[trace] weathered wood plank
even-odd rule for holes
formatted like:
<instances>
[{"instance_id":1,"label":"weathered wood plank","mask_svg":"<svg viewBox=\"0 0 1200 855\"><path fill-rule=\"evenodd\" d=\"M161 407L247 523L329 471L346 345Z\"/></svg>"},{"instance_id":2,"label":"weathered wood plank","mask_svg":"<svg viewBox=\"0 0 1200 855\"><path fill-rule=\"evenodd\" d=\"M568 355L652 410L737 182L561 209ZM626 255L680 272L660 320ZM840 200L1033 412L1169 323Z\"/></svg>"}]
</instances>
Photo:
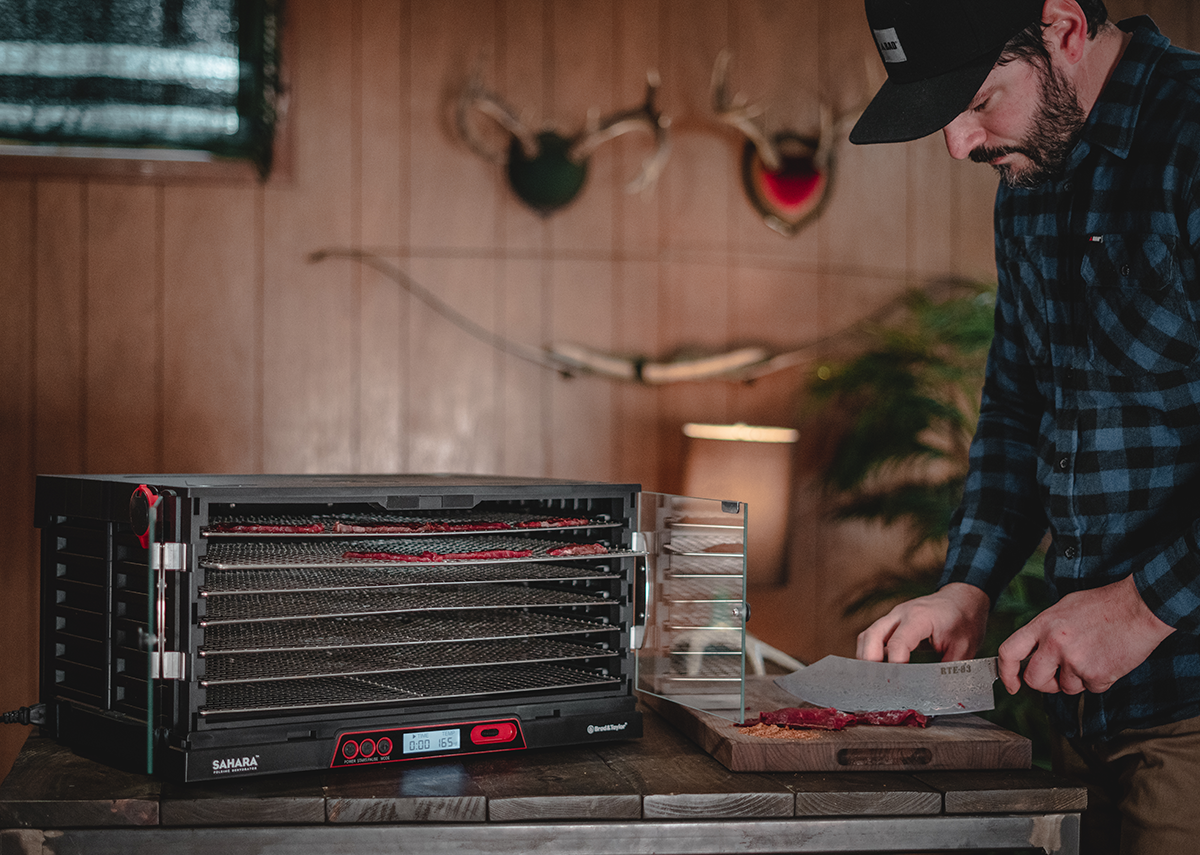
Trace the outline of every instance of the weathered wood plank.
<instances>
[{"instance_id":1,"label":"weathered wood plank","mask_svg":"<svg viewBox=\"0 0 1200 855\"><path fill-rule=\"evenodd\" d=\"M852 823L839 819L789 819L607 822L372 825L305 828L146 829L133 833L114 830L78 829L47 837L45 855L210 855L214 852L249 852L258 855L356 855L387 852L393 855L461 855L465 852L484 852L496 855L724 855L733 852L748 855L806 852L902 852L973 849L1028 849L1032 843L1050 853L1078 854L1078 814L1045 816L935 817L865 818Z\"/></svg>"},{"instance_id":2,"label":"weathered wood plank","mask_svg":"<svg viewBox=\"0 0 1200 855\"><path fill-rule=\"evenodd\" d=\"M325 776L326 821L338 823L409 822L481 822L487 820L487 801L478 785L460 762L417 761L410 763L396 763L374 768L331 771Z\"/></svg>"},{"instance_id":3,"label":"weathered wood plank","mask_svg":"<svg viewBox=\"0 0 1200 855\"><path fill-rule=\"evenodd\" d=\"M472 778L488 799L488 820L493 821L592 819L630 819L642 816L642 798L631 783L612 769L590 748L578 748L525 751L467 758L464 764Z\"/></svg>"},{"instance_id":4,"label":"weathered wood plank","mask_svg":"<svg viewBox=\"0 0 1200 855\"><path fill-rule=\"evenodd\" d=\"M165 826L278 825L300 825L324 823L326 818L325 798L318 772L291 774L197 784L164 783L161 798L161 824Z\"/></svg>"},{"instance_id":5,"label":"weathered wood plank","mask_svg":"<svg viewBox=\"0 0 1200 855\"><path fill-rule=\"evenodd\" d=\"M1063 779L1037 769L1022 770L968 771L919 773L915 777L944 793L945 811L949 814L961 814L1082 811L1087 805L1087 788L1072 785Z\"/></svg>"},{"instance_id":6,"label":"weathered wood plank","mask_svg":"<svg viewBox=\"0 0 1200 855\"><path fill-rule=\"evenodd\" d=\"M611 767L632 783L643 796L643 815L647 818L669 818L688 819L734 817L771 817L792 816L794 812L794 796L785 785L760 775L731 773L653 711L645 709L643 738L638 741L597 746L596 751Z\"/></svg>"},{"instance_id":7,"label":"weathered wood plank","mask_svg":"<svg viewBox=\"0 0 1200 855\"><path fill-rule=\"evenodd\" d=\"M27 829L0 829L0 855L43 855L46 834L39 830Z\"/></svg>"},{"instance_id":8,"label":"weathered wood plank","mask_svg":"<svg viewBox=\"0 0 1200 855\"><path fill-rule=\"evenodd\" d=\"M796 816L867 816L934 815L942 812L942 793L904 773L865 773L847 772L842 773L800 773L792 775L777 773L769 776L795 792Z\"/></svg>"},{"instance_id":9,"label":"weathered wood plank","mask_svg":"<svg viewBox=\"0 0 1200 855\"><path fill-rule=\"evenodd\" d=\"M158 824L160 783L147 776L120 771L81 757L50 739L35 735L30 737L8 776L0 786L0 826L41 829L86 826L141 826Z\"/></svg>"}]
</instances>

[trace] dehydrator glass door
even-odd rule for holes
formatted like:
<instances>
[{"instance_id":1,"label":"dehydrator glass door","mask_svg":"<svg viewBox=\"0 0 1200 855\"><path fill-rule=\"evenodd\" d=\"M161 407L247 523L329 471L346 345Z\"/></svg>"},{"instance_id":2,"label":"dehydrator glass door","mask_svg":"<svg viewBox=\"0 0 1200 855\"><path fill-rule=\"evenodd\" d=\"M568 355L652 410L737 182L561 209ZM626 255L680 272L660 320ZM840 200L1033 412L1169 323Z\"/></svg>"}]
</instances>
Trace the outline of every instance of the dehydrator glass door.
<instances>
[{"instance_id":1,"label":"dehydrator glass door","mask_svg":"<svg viewBox=\"0 0 1200 855\"><path fill-rule=\"evenodd\" d=\"M146 628L144 636L139 630L138 645L146 650L146 770L149 775L155 773L155 750L159 741L162 710L164 681L176 682L186 677L186 655L178 649L169 649L178 642L171 642L172 627L177 621L178 576L186 569L187 545L169 538L170 525L163 520L175 510L171 500L161 495L153 488L142 485L134 492L131 508L139 501L145 502L146 590Z\"/></svg>"},{"instance_id":2,"label":"dehydrator glass door","mask_svg":"<svg viewBox=\"0 0 1200 855\"><path fill-rule=\"evenodd\" d=\"M161 656L159 639L163 637L165 618L165 594L160 597L159 582L162 575L161 562L155 559L160 553L159 540L160 526L156 526L161 497L145 491L147 505L146 534L147 555L146 568L147 634L143 640L146 651L147 686L146 697L146 734L145 749L147 774L155 774L154 762L155 722L156 718L155 699L157 694L159 663Z\"/></svg>"},{"instance_id":3,"label":"dehydrator glass door","mask_svg":"<svg viewBox=\"0 0 1200 855\"><path fill-rule=\"evenodd\" d=\"M745 503L644 492L639 494L638 523L640 546L645 552L644 576L639 572L638 589L644 604L645 619L637 655L637 688L643 692L735 721L743 720L745 707L746 535L748 510Z\"/></svg>"}]
</instances>

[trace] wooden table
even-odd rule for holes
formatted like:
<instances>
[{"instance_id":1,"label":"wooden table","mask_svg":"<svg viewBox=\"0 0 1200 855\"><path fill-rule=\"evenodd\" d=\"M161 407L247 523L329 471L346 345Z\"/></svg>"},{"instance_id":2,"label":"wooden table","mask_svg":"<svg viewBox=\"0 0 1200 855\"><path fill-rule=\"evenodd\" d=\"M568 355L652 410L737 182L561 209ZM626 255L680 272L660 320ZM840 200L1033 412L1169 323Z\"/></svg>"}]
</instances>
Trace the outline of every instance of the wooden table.
<instances>
[{"instance_id":1,"label":"wooden table","mask_svg":"<svg viewBox=\"0 0 1200 855\"><path fill-rule=\"evenodd\" d=\"M367 769L242 779L214 784L181 785L114 770L81 758L42 736L31 736L0 790L0 855L186 855L248 853L264 855L363 855L367 853L534 855L704 855L708 853L885 852L1004 848L1076 855L1085 791L1039 771L768 773L730 772L651 710L646 710L645 737L629 742L393 764Z\"/></svg>"}]
</instances>

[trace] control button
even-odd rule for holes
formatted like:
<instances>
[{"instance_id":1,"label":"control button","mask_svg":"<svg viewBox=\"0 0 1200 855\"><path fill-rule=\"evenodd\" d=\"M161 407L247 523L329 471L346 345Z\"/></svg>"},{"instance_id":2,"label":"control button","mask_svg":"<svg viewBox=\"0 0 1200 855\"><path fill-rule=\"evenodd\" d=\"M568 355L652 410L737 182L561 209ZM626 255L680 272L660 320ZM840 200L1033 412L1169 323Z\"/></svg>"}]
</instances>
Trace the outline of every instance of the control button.
<instances>
[{"instance_id":1,"label":"control button","mask_svg":"<svg viewBox=\"0 0 1200 855\"><path fill-rule=\"evenodd\" d=\"M141 548L149 548L149 536L150 518L152 514L157 515L157 503L161 501L155 488L143 484L138 486L130 496L129 509L131 524L134 534L138 537Z\"/></svg>"},{"instance_id":2,"label":"control button","mask_svg":"<svg viewBox=\"0 0 1200 855\"><path fill-rule=\"evenodd\" d=\"M392 752L393 746L392 740L386 737L380 738L376 744L376 751L382 756L387 756Z\"/></svg>"},{"instance_id":3,"label":"control button","mask_svg":"<svg viewBox=\"0 0 1200 855\"><path fill-rule=\"evenodd\" d=\"M359 744L351 740L349 740L343 744L342 751L343 756L348 760L353 759L359 754Z\"/></svg>"},{"instance_id":4,"label":"control button","mask_svg":"<svg viewBox=\"0 0 1200 855\"><path fill-rule=\"evenodd\" d=\"M517 736L517 728L511 722L499 722L477 725L471 730L470 737L472 743L478 745L510 742Z\"/></svg>"},{"instance_id":5,"label":"control button","mask_svg":"<svg viewBox=\"0 0 1200 855\"><path fill-rule=\"evenodd\" d=\"M368 738L363 740L360 745L360 752L363 757L371 757L375 752L376 748L376 744L374 740Z\"/></svg>"}]
</instances>

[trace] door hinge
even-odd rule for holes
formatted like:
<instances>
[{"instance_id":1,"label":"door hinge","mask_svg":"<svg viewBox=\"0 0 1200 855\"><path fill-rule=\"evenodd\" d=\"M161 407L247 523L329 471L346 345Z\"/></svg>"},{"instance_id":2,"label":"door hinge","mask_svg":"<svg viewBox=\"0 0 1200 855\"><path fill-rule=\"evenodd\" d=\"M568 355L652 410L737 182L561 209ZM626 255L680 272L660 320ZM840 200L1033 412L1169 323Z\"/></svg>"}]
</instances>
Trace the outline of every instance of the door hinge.
<instances>
[{"instance_id":1,"label":"door hinge","mask_svg":"<svg viewBox=\"0 0 1200 855\"><path fill-rule=\"evenodd\" d=\"M153 678L168 680L182 680L186 678L186 656L181 652L150 652L150 667Z\"/></svg>"},{"instance_id":2,"label":"door hinge","mask_svg":"<svg viewBox=\"0 0 1200 855\"><path fill-rule=\"evenodd\" d=\"M149 554L150 570L155 571L164 571L181 572L186 570L187 552L187 544L180 542L164 542L154 544Z\"/></svg>"},{"instance_id":3,"label":"door hinge","mask_svg":"<svg viewBox=\"0 0 1200 855\"><path fill-rule=\"evenodd\" d=\"M186 655L181 652L165 651L165 637L152 635L139 627L137 632L138 638L138 646L143 650L147 650L149 657L148 666L150 679L166 679L181 680L186 678Z\"/></svg>"},{"instance_id":4,"label":"door hinge","mask_svg":"<svg viewBox=\"0 0 1200 855\"><path fill-rule=\"evenodd\" d=\"M669 533L658 531L633 531L631 541L632 551L654 555L661 553L663 544L669 541Z\"/></svg>"},{"instance_id":5,"label":"door hinge","mask_svg":"<svg viewBox=\"0 0 1200 855\"><path fill-rule=\"evenodd\" d=\"M158 634L149 637L150 656L149 667L151 679L180 680L185 679L186 661L185 653L166 650L167 591L166 572L184 572L187 568L187 544L180 542L153 543L149 553L150 570L155 574L154 604L155 608L154 622Z\"/></svg>"}]
</instances>

